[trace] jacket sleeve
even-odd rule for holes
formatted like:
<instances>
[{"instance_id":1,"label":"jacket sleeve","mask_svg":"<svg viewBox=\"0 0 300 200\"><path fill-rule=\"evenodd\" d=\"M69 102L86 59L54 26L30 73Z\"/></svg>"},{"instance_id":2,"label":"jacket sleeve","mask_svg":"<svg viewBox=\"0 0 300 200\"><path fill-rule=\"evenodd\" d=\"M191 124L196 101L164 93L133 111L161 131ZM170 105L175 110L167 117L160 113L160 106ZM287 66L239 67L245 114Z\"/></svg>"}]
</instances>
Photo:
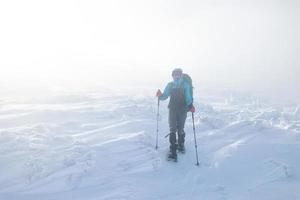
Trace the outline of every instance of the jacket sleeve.
<instances>
[{"instance_id":1,"label":"jacket sleeve","mask_svg":"<svg viewBox=\"0 0 300 200\"><path fill-rule=\"evenodd\" d=\"M171 85L172 84L168 83L164 90L163 94L161 94L163 95L159 97L159 100L166 100L170 95Z\"/></svg>"},{"instance_id":2,"label":"jacket sleeve","mask_svg":"<svg viewBox=\"0 0 300 200\"><path fill-rule=\"evenodd\" d=\"M192 89L190 85L188 84L184 84L184 91L186 104L189 106L190 105L193 103L193 100L191 92Z\"/></svg>"}]
</instances>

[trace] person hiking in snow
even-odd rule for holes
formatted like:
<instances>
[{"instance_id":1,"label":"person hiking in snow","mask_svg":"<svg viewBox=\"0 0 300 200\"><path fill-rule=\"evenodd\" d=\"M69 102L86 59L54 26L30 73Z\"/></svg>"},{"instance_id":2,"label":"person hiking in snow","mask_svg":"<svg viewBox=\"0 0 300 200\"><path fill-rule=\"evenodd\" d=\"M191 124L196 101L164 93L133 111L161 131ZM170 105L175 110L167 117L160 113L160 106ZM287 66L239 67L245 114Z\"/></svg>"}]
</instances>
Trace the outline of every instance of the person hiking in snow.
<instances>
[{"instance_id":1,"label":"person hiking in snow","mask_svg":"<svg viewBox=\"0 0 300 200\"><path fill-rule=\"evenodd\" d=\"M169 136L170 148L169 158L177 160L177 150L183 153L185 152L185 148L184 144L185 140L185 134L184 129L185 123L187 116L187 111L195 112L195 108L193 105L192 89L191 80L189 76L183 73L182 69L176 67L172 72L173 81L168 83L163 93L159 88L156 94L159 100L166 100L170 96L169 106L168 104L169 112L169 126L170 132ZM189 77L190 83L186 80L185 76ZM178 141L176 137L177 132Z\"/></svg>"}]
</instances>

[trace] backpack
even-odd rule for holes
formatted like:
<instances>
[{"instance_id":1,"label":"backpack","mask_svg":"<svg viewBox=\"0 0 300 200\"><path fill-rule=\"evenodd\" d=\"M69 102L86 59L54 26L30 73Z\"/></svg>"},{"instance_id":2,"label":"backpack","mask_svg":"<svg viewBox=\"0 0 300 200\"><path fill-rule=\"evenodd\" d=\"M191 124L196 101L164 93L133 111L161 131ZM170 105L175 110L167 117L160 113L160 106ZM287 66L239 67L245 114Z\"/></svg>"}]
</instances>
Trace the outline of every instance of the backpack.
<instances>
[{"instance_id":1,"label":"backpack","mask_svg":"<svg viewBox=\"0 0 300 200\"><path fill-rule=\"evenodd\" d=\"M183 83L184 82L185 82L189 84L190 86L190 93L192 97L192 101L194 99L193 96L193 89L192 78L187 74L182 74Z\"/></svg>"}]
</instances>

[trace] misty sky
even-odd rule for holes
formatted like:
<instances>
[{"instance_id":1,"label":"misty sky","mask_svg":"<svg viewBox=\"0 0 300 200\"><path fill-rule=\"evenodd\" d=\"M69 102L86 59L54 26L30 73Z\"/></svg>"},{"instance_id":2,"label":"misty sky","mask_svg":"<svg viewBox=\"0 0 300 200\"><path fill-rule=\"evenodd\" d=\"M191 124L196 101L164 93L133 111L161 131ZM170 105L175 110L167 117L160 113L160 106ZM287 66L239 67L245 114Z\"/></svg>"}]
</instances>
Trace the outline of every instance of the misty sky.
<instances>
[{"instance_id":1,"label":"misty sky","mask_svg":"<svg viewBox=\"0 0 300 200\"><path fill-rule=\"evenodd\" d=\"M27 88L39 86L56 87L64 86L71 87L94 85L110 85L114 87L121 85L150 85L163 87L170 78L170 71L175 67L181 67L187 72L193 74L195 84L272 89L292 89L291 93L300 93L300 60L299 56L300 48L299 32L300 22L300 1L294 0L273 0L251 1L231 0L227 1L215 0L210 1L184 0L154 0L148 1L138 0L124 1L120 0L102 1L68 1L64 0L42 1L18 1L12 0L0 2L0 57L0 89Z\"/></svg>"}]
</instances>

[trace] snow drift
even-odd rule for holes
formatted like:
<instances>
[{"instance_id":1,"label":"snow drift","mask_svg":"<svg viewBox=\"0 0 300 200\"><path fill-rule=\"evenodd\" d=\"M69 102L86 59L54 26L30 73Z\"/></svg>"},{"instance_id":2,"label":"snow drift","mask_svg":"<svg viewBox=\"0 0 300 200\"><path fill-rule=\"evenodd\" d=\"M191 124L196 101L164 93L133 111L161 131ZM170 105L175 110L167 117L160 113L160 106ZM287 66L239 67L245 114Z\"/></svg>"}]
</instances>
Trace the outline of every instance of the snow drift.
<instances>
[{"instance_id":1,"label":"snow drift","mask_svg":"<svg viewBox=\"0 0 300 200\"><path fill-rule=\"evenodd\" d=\"M300 122L299 105L275 106L256 98L226 92L222 94L201 94L201 98L196 96L196 112L195 119L200 161L200 167L195 166L195 153L191 118L190 113L186 125L186 143L187 151L185 155L179 155L178 163L167 162L165 158L168 150L168 139L163 138L168 132L166 102L162 103L159 125L159 150L154 150L156 129L156 98L144 95L128 96L120 94L68 94L42 98L15 100L5 98L0 100L0 199L30 200L71 199L77 200L100 199L126 199L130 200L147 199L179 199L204 199L208 200L223 199L237 200L246 199L300 199L299 185L300 163L299 157L300 151Z\"/></svg>"}]
</instances>

